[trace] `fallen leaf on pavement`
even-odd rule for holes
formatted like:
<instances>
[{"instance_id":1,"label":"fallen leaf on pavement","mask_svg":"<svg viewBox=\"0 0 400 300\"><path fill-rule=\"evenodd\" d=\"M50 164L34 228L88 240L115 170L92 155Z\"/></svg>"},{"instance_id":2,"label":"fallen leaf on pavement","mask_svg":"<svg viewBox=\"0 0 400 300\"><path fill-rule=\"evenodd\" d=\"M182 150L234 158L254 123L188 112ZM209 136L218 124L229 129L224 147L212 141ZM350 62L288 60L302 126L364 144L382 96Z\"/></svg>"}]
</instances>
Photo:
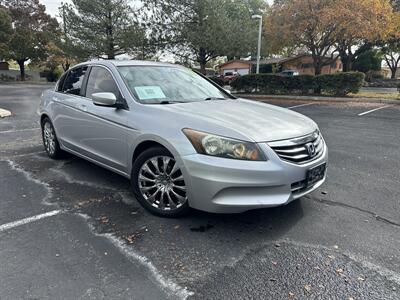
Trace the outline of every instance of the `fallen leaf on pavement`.
<instances>
[{"instance_id":1,"label":"fallen leaf on pavement","mask_svg":"<svg viewBox=\"0 0 400 300\"><path fill-rule=\"evenodd\" d=\"M341 268L338 268L336 271L336 273L341 274L345 271Z\"/></svg>"},{"instance_id":2,"label":"fallen leaf on pavement","mask_svg":"<svg viewBox=\"0 0 400 300\"><path fill-rule=\"evenodd\" d=\"M311 290L311 285L307 284L304 286L304 289L308 292L312 291Z\"/></svg>"},{"instance_id":3,"label":"fallen leaf on pavement","mask_svg":"<svg viewBox=\"0 0 400 300\"><path fill-rule=\"evenodd\" d=\"M361 281L365 281L365 278L361 277L358 277L358 280Z\"/></svg>"}]
</instances>

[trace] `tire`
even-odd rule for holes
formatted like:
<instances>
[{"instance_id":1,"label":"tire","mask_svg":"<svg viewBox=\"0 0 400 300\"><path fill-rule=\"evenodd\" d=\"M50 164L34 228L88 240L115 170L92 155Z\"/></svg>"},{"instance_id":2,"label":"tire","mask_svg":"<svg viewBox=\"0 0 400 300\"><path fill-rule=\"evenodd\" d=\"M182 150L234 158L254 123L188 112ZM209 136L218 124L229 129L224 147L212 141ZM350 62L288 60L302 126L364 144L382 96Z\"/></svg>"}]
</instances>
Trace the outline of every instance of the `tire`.
<instances>
[{"instance_id":1,"label":"tire","mask_svg":"<svg viewBox=\"0 0 400 300\"><path fill-rule=\"evenodd\" d=\"M133 164L131 180L133 191L137 199L142 206L154 215L173 218L182 216L188 213L190 209L187 197L187 192L185 182L181 171L174 158L167 149L160 147L154 147L146 150L140 154Z\"/></svg>"},{"instance_id":2,"label":"tire","mask_svg":"<svg viewBox=\"0 0 400 300\"><path fill-rule=\"evenodd\" d=\"M57 159L62 158L64 153L63 152L60 148L60 147L57 136L56 135L54 127L52 123L48 117L47 117L45 118L44 118L41 125L42 131L42 138L44 147L47 154L51 159Z\"/></svg>"}]
</instances>

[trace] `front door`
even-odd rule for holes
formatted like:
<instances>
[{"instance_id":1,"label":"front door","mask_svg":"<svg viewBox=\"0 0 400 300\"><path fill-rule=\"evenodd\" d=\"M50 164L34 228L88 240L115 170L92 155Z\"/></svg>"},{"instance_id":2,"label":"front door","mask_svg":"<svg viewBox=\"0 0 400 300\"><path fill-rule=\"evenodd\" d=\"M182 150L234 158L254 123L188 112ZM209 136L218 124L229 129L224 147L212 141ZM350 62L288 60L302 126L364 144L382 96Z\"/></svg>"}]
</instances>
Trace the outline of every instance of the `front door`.
<instances>
[{"instance_id":1,"label":"front door","mask_svg":"<svg viewBox=\"0 0 400 300\"><path fill-rule=\"evenodd\" d=\"M91 100L94 93L105 92L113 93L117 97L118 101L124 101L115 80L109 70L104 67L98 66L92 66L87 82L85 97L89 100L87 106L87 124L85 130L86 138L82 140L83 147L87 150L89 154L92 158L113 168L123 172L127 171L130 160L127 156L128 154L127 131L126 127L128 115L128 110L119 108L99 106L94 104Z\"/></svg>"}]
</instances>

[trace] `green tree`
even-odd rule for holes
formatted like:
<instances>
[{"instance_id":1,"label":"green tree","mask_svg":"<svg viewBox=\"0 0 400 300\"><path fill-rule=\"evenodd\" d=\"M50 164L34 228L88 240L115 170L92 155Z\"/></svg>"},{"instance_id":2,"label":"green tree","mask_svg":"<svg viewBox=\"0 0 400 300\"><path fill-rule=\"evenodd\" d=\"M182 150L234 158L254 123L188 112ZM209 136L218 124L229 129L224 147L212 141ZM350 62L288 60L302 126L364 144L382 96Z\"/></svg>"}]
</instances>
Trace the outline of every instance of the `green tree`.
<instances>
[{"instance_id":1,"label":"green tree","mask_svg":"<svg viewBox=\"0 0 400 300\"><path fill-rule=\"evenodd\" d=\"M392 5L394 10L396 11L400 11L400 0L391 0Z\"/></svg>"},{"instance_id":2,"label":"green tree","mask_svg":"<svg viewBox=\"0 0 400 300\"><path fill-rule=\"evenodd\" d=\"M7 9L11 17L13 30L11 38L9 42L6 58L14 60L17 62L20 68L20 77L21 81L25 81L25 63L29 60L33 62L45 59L48 55L47 46L57 29L58 25L57 21L45 12L45 6L40 4L38 0L9 0L4 4Z\"/></svg>"},{"instance_id":3,"label":"green tree","mask_svg":"<svg viewBox=\"0 0 400 300\"><path fill-rule=\"evenodd\" d=\"M0 7L0 61L7 52L8 47L8 43L11 37L12 31L11 21L11 17L9 15L6 10Z\"/></svg>"},{"instance_id":4,"label":"green tree","mask_svg":"<svg viewBox=\"0 0 400 300\"><path fill-rule=\"evenodd\" d=\"M258 24L250 18L253 13L258 13L267 5L261 0L195 0L191 1L183 0L149 0L144 3L149 12L148 25L152 26L152 35L157 45L185 60L195 61L200 64L201 70L204 74L207 62L219 56L239 57L256 50Z\"/></svg>"},{"instance_id":5,"label":"green tree","mask_svg":"<svg viewBox=\"0 0 400 300\"><path fill-rule=\"evenodd\" d=\"M375 50L369 50L362 53L355 59L354 63L353 68L355 71L359 71L365 73L369 71L377 71L381 70L382 55L379 51Z\"/></svg>"},{"instance_id":6,"label":"green tree","mask_svg":"<svg viewBox=\"0 0 400 300\"><path fill-rule=\"evenodd\" d=\"M143 48L148 46L145 31L140 25L138 20L137 13L133 7L129 5L128 0L73 0L71 5L65 5L62 12L64 20L64 28L68 28L65 37L65 42L73 49L79 49L80 55L87 58L92 57L100 57L110 59L114 59L116 56L124 54L138 54Z\"/></svg>"}]
</instances>

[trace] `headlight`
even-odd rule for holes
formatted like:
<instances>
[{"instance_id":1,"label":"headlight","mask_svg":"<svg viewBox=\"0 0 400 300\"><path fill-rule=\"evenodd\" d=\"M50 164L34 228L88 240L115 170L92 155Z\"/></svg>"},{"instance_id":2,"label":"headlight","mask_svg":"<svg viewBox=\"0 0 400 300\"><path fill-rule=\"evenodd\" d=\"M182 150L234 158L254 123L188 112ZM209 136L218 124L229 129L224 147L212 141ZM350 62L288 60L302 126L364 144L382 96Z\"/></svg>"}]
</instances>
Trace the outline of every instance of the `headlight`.
<instances>
[{"instance_id":1,"label":"headlight","mask_svg":"<svg viewBox=\"0 0 400 300\"><path fill-rule=\"evenodd\" d=\"M246 160L259 161L266 161L266 158L255 143L248 142L237 140L232 139L211 134L190 129L183 129L184 134L186 135L198 153L207 155L227 158L234 159Z\"/></svg>"}]
</instances>

